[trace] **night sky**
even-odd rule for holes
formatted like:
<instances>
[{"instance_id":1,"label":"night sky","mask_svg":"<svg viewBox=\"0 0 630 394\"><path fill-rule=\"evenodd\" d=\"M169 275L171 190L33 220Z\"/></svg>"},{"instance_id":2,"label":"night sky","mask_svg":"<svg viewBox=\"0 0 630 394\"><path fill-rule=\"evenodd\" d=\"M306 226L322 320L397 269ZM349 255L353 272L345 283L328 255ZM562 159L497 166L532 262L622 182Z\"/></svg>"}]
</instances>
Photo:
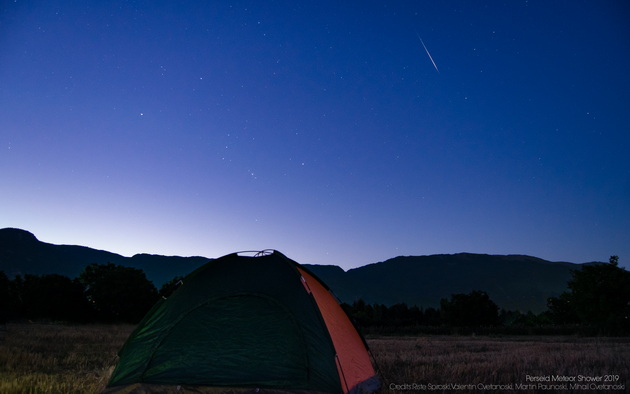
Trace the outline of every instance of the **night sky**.
<instances>
[{"instance_id":1,"label":"night sky","mask_svg":"<svg viewBox=\"0 0 630 394\"><path fill-rule=\"evenodd\" d=\"M136 253L216 257L236 251L273 248L302 263L339 265L346 269L398 256L452 253L527 254L555 261L608 261L609 255L619 255L621 265L630 266L630 4L626 1L183 1L1 1L0 17L0 227L17 227L33 232L42 242L82 245L130 256Z\"/></svg>"}]
</instances>

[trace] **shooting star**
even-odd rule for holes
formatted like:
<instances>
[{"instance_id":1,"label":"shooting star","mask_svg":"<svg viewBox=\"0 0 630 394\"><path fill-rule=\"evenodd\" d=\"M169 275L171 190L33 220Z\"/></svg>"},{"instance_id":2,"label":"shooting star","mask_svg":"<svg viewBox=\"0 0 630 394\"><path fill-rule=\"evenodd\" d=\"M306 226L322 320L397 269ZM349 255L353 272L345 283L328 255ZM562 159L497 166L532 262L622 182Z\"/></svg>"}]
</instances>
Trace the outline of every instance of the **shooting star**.
<instances>
[{"instance_id":1,"label":"shooting star","mask_svg":"<svg viewBox=\"0 0 630 394\"><path fill-rule=\"evenodd\" d=\"M432 57L427 48L420 37L418 33L416 32L417 35L420 41L428 56L437 72L439 73L439 70L435 62Z\"/></svg>"}]
</instances>

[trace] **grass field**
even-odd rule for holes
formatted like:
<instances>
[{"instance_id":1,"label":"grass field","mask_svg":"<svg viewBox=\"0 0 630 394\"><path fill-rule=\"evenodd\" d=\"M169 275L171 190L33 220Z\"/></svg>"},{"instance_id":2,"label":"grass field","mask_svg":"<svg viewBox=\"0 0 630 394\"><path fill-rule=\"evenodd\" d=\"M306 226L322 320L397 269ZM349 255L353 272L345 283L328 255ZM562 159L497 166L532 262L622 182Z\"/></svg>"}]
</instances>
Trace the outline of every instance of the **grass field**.
<instances>
[{"instance_id":1,"label":"grass field","mask_svg":"<svg viewBox=\"0 0 630 394\"><path fill-rule=\"evenodd\" d=\"M101 391L105 386L117 360L116 353L132 330L133 326L115 325L83 325L74 326L27 324L13 325L9 324L5 331L0 331L0 393L93 393Z\"/></svg>"},{"instance_id":2,"label":"grass field","mask_svg":"<svg viewBox=\"0 0 630 394\"><path fill-rule=\"evenodd\" d=\"M528 393L540 392L543 387L546 392L624 392L630 376L630 339L559 337L510 337L506 338L437 336L421 337L392 337L370 338L368 342L381 372L383 383L380 393L415 392L515 392ZM75 326L25 324L7 326L6 330L0 332L0 393L96 393L104 388L116 362L116 353L134 327L121 325L97 325ZM541 382L527 381L527 375L542 377L566 377L576 382ZM580 376L602 381L579 382ZM571 383L584 385L571 390ZM561 390L548 390L555 384Z\"/></svg>"},{"instance_id":3,"label":"grass field","mask_svg":"<svg viewBox=\"0 0 630 394\"><path fill-rule=\"evenodd\" d=\"M630 375L630 340L625 338L527 337L513 337L503 338L440 336L436 337L395 338L375 338L368 341L374 357L380 368L383 384L380 393L411 392L492 392L496 393L505 392L534 393L545 392L627 392L621 386L628 387ZM549 382L528 381L526 376L549 377ZM587 382L587 377L601 378L601 382ZM557 376L576 381L551 381ZM610 387L592 388L591 384L602 385L607 383ZM572 389L570 383L587 385Z\"/></svg>"}]
</instances>

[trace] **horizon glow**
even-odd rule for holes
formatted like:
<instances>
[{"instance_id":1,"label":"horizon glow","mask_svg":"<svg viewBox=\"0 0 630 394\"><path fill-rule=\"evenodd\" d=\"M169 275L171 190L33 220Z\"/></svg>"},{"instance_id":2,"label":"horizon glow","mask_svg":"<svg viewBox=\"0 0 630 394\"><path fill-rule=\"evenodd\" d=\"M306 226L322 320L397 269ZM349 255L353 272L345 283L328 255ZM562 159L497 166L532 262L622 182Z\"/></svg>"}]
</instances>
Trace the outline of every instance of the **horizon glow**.
<instances>
[{"instance_id":1,"label":"horizon glow","mask_svg":"<svg viewBox=\"0 0 630 394\"><path fill-rule=\"evenodd\" d=\"M617 254L621 265L630 268L630 132L630 24L630 6L623 2L553 4L524 2L393 3L374 1L359 5L324 2L313 4L240 2L226 3L118 1L99 4L61 0L7 3L0 16L0 226L27 229L43 242L86 246L129 256L139 253L215 257L242 250L275 249L303 264L335 264L347 269L406 255L472 253L529 255L552 261L582 262L605 261Z\"/></svg>"}]
</instances>

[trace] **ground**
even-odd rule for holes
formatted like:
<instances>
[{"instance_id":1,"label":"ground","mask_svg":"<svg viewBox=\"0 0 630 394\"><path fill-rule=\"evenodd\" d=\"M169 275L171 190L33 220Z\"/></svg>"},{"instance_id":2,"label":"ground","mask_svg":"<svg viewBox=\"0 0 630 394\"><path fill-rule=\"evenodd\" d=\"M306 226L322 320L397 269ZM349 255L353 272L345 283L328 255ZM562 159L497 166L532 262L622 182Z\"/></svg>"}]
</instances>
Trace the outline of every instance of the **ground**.
<instances>
[{"instance_id":1,"label":"ground","mask_svg":"<svg viewBox=\"0 0 630 394\"><path fill-rule=\"evenodd\" d=\"M369 337L368 342L383 381L380 393L413 392L517 392L521 393L548 392L624 392L630 383L630 338L535 337L423 336L419 337ZM117 352L133 329L131 325L76 325L10 324L0 332L0 393L88 393L99 392L104 388L117 360Z\"/></svg>"}]
</instances>

